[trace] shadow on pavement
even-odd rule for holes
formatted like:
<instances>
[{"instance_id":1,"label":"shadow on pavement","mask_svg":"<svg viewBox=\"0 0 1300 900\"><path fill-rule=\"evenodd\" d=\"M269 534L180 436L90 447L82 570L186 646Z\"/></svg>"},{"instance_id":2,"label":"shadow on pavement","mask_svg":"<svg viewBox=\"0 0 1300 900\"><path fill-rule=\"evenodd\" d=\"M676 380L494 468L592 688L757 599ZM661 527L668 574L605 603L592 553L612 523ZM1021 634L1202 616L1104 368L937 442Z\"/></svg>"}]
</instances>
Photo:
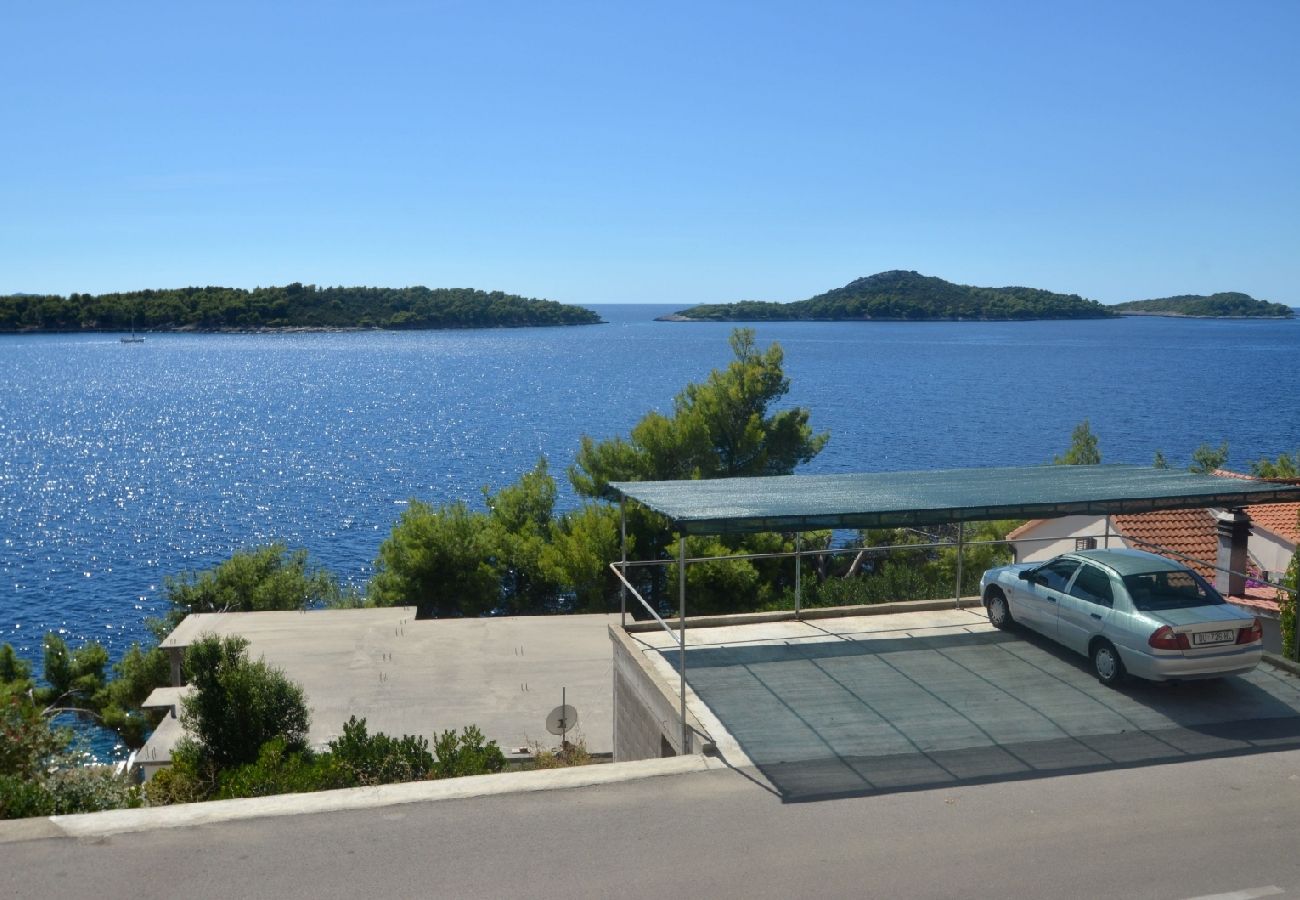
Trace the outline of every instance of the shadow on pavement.
<instances>
[{"instance_id":1,"label":"shadow on pavement","mask_svg":"<svg viewBox=\"0 0 1300 900\"><path fill-rule=\"evenodd\" d=\"M834 636L809 642L705 647L687 650L688 681L787 803L1057 775L1076 772L1300 748L1300 681L1264 666L1245 676L1168 685L1133 682L1118 691L1100 685L1087 669L1087 661L1035 635L980 631L857 640ZM664 654L675 665L676 652Z\"/></svg>"}]
</instances>

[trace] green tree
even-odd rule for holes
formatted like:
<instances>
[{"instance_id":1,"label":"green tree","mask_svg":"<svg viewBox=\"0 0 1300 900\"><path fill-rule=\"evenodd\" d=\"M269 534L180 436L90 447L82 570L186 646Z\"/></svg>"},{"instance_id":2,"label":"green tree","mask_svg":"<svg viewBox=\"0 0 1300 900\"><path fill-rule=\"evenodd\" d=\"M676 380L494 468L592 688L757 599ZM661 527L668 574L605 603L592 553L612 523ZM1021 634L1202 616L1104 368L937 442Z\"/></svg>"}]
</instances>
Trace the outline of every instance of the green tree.
<instances>
[{"instance_id":1,"label":"green tree","mask_svg":"<svg viewBox=\"0 0 1300 900\"><path fill-rule=\"evenodd\" d=\"M201 572L187 571L163 581L170 612L155 628L161 638L170 632L190 613L237 612L276 610L298 610L331 603L340 594L337 582L326 570L310 567L306 550L289 551L283 544L276 543L247 550L241 550L213 568Z\"/></svg>"},{"instance_id":2,"label":"green tree","mask_svg":"<svg viewBox=\"0 0 1300 900\"><path fill-rule=\"evenodd\" d=\"M78 704L90 706L93 699L104 686L104 671L108 664L108 651L96 641L88 641L74 651L69 649L66 643L58 634L51 632L45 636L43 643L43 675L49 687L39 692L41 701L64 705Z\"/></svg>"},{"instance_id":3,"label":"green tree","mask_svg":"<svg viewBox=\"0 0 1300 900\"><path fill-rule=\"evenodd\" d=\"M1300 601L1296 591L1300 588L1300 548L1293 554L1290 564L1282 581L1283 586L1289 589L1277 592L1280 611L1279 624L1283 645L1283 655L1290 659L1300 660L1300 648L1297 644L1297 606Z\"/></svg>"},{"instance_id":4,"label":"green tree","mask_svg":"<svg viewBox=\"0 0 1300 900\"><path fill-rule=\"evenodd\" d=\"M588 503L552 522L549 541L543 549L539 560L542 570L550 581L572 592L574 610L605 612L607 599L613 591L613 577L607 565L619 557L620 549L618 510L605 505ZM634 549L634 540L629 537L629 554Z\"/></svg>"},{"instance_id":5,"label":"green tree","mask_svg":"<svg viewBox=\"0 0 1300 900\"><path fill-rule=\"evenodd\" d=\"M11 684L25 684L30 681L31 673L31 666L27 661L20 657L9 643L4 643L0 648L0 686Z\"/></svg>"},{"instance_id":6,"label":"green tree","mask_svg":"<svg viewBox=\"0 0 1300 900\"><path fill-rule=\"evenodd\" d=\"M1161 450L1156 450L1153 462L1153 467L1157 469L1168 469L1169 467L1168 463Z\"/></svg>"},{"instance_id":7,"label":"green tree","mask_svg":"<svg viewBox=\"0 0 1300 900\"><path fill-rule=\"evenodd\" d=\"M703 383L690 383L675 399L671 418L652 411L633 427L629 439L616 438L598 443L584 435L575 463L568 472L576 491L587 497L600 497L610 481L662 480L790 474L798 464L811 460L824 446L830 435L814 434L808 423L810 412L800 407L772 413L768 408L788 392L790 383L783 370L783 351L775 342L764 351L756 347L754 330L740 327L729 337L734 359L725 370L714 370Z\"/></svg>"},{"instance_id":8,"label":"green tree","mask_svg":"<svg viewBox=\"0 0 1300 900\"><path fill-rule=\"evenodd\" d=\"M1222 467L1228 457L1229 449L1228 444L1225 440L1218 448L1211 447L1208 443L1202 443L1192 454L1192 462L1187 469L1191 472L1202 474L1210 474Z\"/></svg>"},{"instance_id":9,"label":"green tree","mask_svg":"<svg viewBox=\"0 0 1300 900\"><path fill-rule=\"evenodd\" d=\"M1101 456L1097 437L1092 433L1089 420L1085 419L1073 429L1071 436L1071 444L1064 455L1055 457L1053 461L1055 465L1096 465L1101 463Z\"/></svg>"},{"instance_id":10,"label":"green tree","mask_svg":"<svg viewBox=\"0 0 1300 900\"><path fill-rule=\"evenodd\" d=\"M494 494L484 487L483 494L488 509L486 541L493 547L496 566L502 581L501 592L507 608L516 612L537 611L552 603L558 590L554 581L547 577L548 570L540 563L551 536L556 487L554 480L548 473L546 460L542 457L531 472L526 473L515 483L501 489Z\"/></svg>"},{"instance_id":11,"label":"green tree","mask_svg":"<svg viewBox=\"0 0 1300 900\"><path fill-rule=\"evenodd\" d=\"M273 738L282 738L287 752L305 750L310 717L301 687L261 660L254 662L246 658L247 640L241 637L219 637L206 634L187 649L185 660L186 676L195 691L183 700L182 724L193 737L199 761L214 774L226 769L256 762L261 746Z\"/></svg>"},{"instance_id":12,"label":"green tree","mask_svg":"<svg viewBox=\"0 0 1300 900\"><path fill-rule=\"evenodd\" d=\"M1252 474L1260 478L1279 479L1295 479L1300 478L1300 450L1297 450L1292 456L1282 452L1275 461L1271 461L1266 458L1259 459L1250 463Z\"/></svg>"},{"instance_id":13,"label":"green tree","mask_svg":"<svg viewBox=\"0 0 1300 900\"><path fill-rule=\"evenodd\" d=\"M436 507L413 499L380 548L368 592L370 602L377 606L415 605L418 618L481 614L495 608L502 601L500 576L492 563L495 553L488 516L474 513L461 501Z\"/></svg>"}]
</instances>

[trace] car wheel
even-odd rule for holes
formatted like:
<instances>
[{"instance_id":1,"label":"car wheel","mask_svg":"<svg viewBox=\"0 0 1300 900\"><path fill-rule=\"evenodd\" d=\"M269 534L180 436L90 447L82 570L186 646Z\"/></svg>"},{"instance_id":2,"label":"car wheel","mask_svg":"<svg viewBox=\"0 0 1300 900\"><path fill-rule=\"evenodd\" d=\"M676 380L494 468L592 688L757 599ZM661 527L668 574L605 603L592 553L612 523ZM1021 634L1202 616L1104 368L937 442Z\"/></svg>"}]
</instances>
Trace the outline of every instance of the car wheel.
<instances>
[{"instance_id":1,"label":"car wheel","mask_svg":"<svg viewBox=\"0 0 1300 900\"><path fill-rule=\"evenodd\" d=\"M1091 657L1094 670L1100 682L1105 685L1113 687L1121 683L1125 676L1125 668L1117 650L1109 642L1099 641L1093 646Z\"/></svg>"},{"instance_id":2,"label":"car wheel","mask_svg":"<svg viewBox=\"0 0 1300 900\"><path fill-rule=\"evenodd\" d=\"M1009 630L1014 624L1006 597L1001 591L993 590L988 595L986 603L987 612L990 623L998 629Z\"/></svg>"}]
</instances>

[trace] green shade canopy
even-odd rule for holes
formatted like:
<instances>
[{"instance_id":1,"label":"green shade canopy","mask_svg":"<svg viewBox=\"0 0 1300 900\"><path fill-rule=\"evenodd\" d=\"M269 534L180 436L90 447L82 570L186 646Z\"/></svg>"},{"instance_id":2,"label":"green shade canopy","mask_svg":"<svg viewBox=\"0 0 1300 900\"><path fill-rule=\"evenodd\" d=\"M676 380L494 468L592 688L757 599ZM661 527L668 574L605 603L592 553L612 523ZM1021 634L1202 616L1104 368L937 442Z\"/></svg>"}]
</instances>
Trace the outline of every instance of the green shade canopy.
<instances>
[{"instance_id":1,"label":"green shade canopy","mask_svg":"<svg viewBox=\"0 0 1300 900\"><path fill-rule=\"evenodd\" d=\"M670 519L675 529L683 534L712 534L847 528L883 528L1000 519L1052 518L1069 515L1102 515L1204 507L1237 507L1252 504L1300 501L1300 485L1222 477L1129 465L1049 466L1000 468L609 483L608 496L633 500Z\"/></svg>"}]
</instances>

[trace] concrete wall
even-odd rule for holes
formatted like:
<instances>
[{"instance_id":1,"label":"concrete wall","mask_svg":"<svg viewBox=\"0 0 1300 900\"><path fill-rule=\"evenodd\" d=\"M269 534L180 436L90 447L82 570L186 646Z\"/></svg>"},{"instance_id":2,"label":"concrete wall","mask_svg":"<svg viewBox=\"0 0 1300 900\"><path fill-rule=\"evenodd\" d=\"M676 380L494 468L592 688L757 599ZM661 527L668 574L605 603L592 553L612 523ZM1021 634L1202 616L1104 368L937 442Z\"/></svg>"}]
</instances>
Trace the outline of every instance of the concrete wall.
<instances>
[{"instance_id":1,"label":"concrete wall","mask_svg":"<svg viewBox=\"0 0 1300 900\"><path fill-rule=\"evenodd\" d=\"M1105 547L1105 517L1076 515L1041 521L1039 525L1021 535L1022 542L1012 543L1016 562L1022 563L1046 561L1066 552L1073 552L1076 548L1076 537L1094 537L1098 548ZM1116 549L1127 546L1112 530L1109 548ZM1054 538L1051 542L1041 539Z\"/></svg>"},{"instance_id":2,"label":"concrete wall","mask_svg":"<svg viewBox=\"0 0 1300 900\"><path fill-rule=\"evenodd\" d=\"M618 625L610 625L609 631L612 644L614 761L618 762L706 752L708 742L694 716L688 714L687 722L691 729L690 746L683 750L679 710L679 695L671 693L650 667L645 657L645 649L636 643Z\"/></svg>"}]
</instances>

